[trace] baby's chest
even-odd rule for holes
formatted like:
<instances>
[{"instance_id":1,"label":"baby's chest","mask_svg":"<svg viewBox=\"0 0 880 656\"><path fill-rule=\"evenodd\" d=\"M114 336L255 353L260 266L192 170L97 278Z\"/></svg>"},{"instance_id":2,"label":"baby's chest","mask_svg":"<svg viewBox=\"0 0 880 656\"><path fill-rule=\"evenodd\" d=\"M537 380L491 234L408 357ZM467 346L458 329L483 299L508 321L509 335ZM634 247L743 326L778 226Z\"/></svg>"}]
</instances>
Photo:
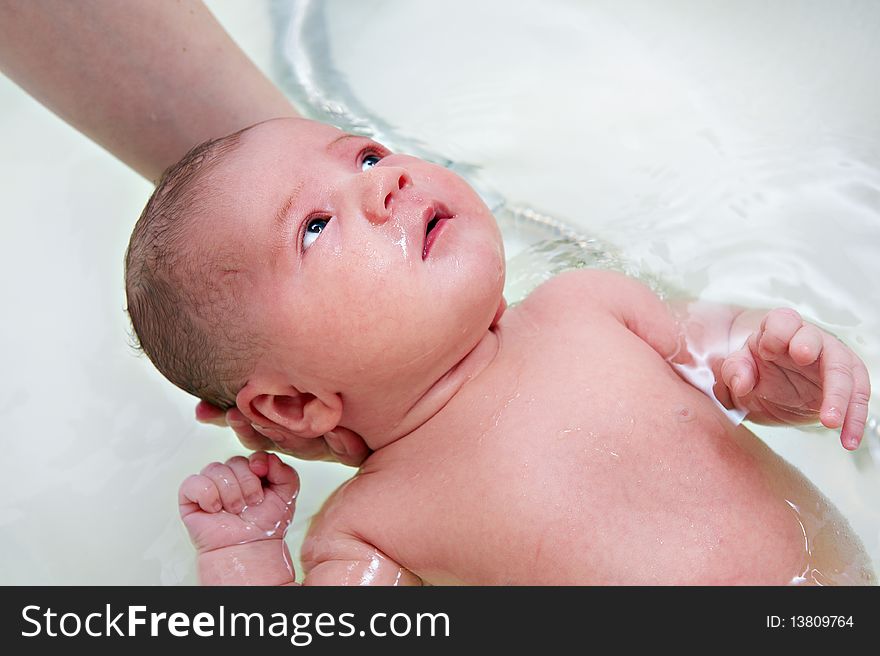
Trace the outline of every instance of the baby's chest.
<instances>
[{"instance_id":1,"label":"baby's chest","mask_svg":"<svg viewBox=\"0 0 880 656\"><path fill-rule=\"evenodd\" d=\"M395 466L415 474L421 486L434 485L429 494L448 495L447 481L454 481L474 499L494 499L504 487L518 496L523 488L534 484L563 504L584 494L584 487L607 477L609 464L617 465L624 456L638 458L652 441L682 431L677 412L703 404L709 410L712 403L697 390L684 383L653 349L612 319L596 315L576 324L514 323L502 338L502 350L492 368L467 385L437 418L397 446L401 455L394 459Z\"/></svg>"},{"instance_id":2,"label":"baby's chest","mask_svg":"<svg viewBox=\"0 0 880 656\"><path fill-rule=\"evenodd\" d=\"M579 324L513 323L503 335L502 351L493 367L468 384L444 411L417 433L387 448L374 462L376 473L362 499L370 499L352 514L359 534L375 536L385 550L392 545L399 560L440 581L479 581L480 574L510 572L510 566L497 570L498 553L506 553L507 562L535 568L535 553L540 563L560 563L573 550L587 553L593 528L620 499L607 499L610 488L625 496L638 494L666 434L681 429L673 413L702 394L682 382L652 349L610 318L586 316ZM548 544L541 541L546 534L563 536ZM507 554L513 544L520 548Z\"/></svg>"},{"instance_id":3,"label":"baby's chest","mask_svg":"<svg viewBox=\"0 0 880 656\"><path fill-rule=\"evenodd\" d=\"M606 313L583 311L549 319L545 316L537 320L527 317L513 325L504 338L504 355L492 377L483 381L479 402L461 412L465 421L486 428L496 428L507 437L517 434L532 442L538 434L546 438L571 429L591 430L595 433L609 433L618 430L621 418L632 419L664 412L682 393L681 380L664 360L646 343Z\"/></svg>"}]
</instances>

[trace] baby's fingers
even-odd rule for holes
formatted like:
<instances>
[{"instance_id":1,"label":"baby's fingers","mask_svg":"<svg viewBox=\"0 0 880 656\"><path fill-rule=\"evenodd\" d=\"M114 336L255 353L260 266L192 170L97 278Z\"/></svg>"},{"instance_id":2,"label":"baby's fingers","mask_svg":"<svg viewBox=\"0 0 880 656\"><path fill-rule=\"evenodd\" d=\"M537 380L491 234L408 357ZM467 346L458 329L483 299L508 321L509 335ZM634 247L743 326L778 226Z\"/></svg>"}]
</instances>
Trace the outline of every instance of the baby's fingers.
<instances>
[{"instance_id":1,"label":"baby's fingers","mask_svg":"<svg viewBox=\"0 0 880 656\"><path fill-rule=\"evenodd\" d=\"M854 386L852 358L848 349L835 339L829 336L824 342L822 355L820 359L820 374L822 379L823 397L820 412L820 420L823 425L832 429L841 427L844 420L844 414L850 403Z\"/></svg>"},{"instance_id":2,"label":"baby's fingers","mask_svg":"<svg viewBox=\"0 0 880 656\"><path fill-rule=\"evenodd\" d=\"M868 404L870 396L870 382L867 370L861 361L857 361L853 367L853 389L847 409L844 423L841 432L841 443L847 450L855 450L861 442L868 414Z\"/></svg>"},{"instance_id":3,"label":"baby's fingers","mask_svg":"<svg viewBox=\"0 0 880 656\"><path fill-rule=\"evenodd\" d=\"M267 454L267 459L268 471L266 477L270 484L270 487L279 497L287 502L295 499L298 493L300 484L298 475L294 469L280 460L278 456L274 454Z\"/></svg>"},{"instance_id":4,"label":"baby's fingers","mask_svg":"<svg viewBox=\"0 0 880 656\"><path fill-rule=\"evenodd\" d=\"M790 342L788 348L789 355L794 363L801 367L805 367L814 363L820 356L822 352L823 342L823 333L819 328L811 324L806 323L795 333Z\"/></svg>"},{"instance_id":5,"label":"baby's fingers","mask_svg":"<svg viewBox=\"0 0 880 656\"><path fill-rule=\"evenodd\" d=\"M228 512L235 514L241 513L245 506L244 497L236 476L229 466L218 462L213 462L205 467L202 471L201 474L213 481L219 493L223 508Z\"/></svg>"},{"instance_id":6,"label":"baby's fingers","mask_svg":"<svg viewBox=\"0 0 880 656\"><path fill-rule=\"evenodd\" d=\"M229 459L226 464L231 469L235 476L241 489L246 505L253 505L259 504L263 499L263 494L262 483L259 476L253 472L249 465L248 459L241 456L236 456Z\"/></svg>"},{"instance_id":7,"label":"baby's fingers","mask_svg":"<svg viewBox=\"0 0 880 656\"><path fill-rule=\"evenodd\" d=\"M200 474L187 477L180 486L178 499L181 517L184 517L200 509L205 512L214 513L219 512L222 508L219 492L212 480Z\"/></svg>"},{"instance_id":8,"label":"baby's fingers","mask_svg":"<svg viewBox=\"0 0 880 656\"><path fill-rule=\"evenodd\" d=\"M731 354L722 363L720 372L722 380L734 397L743 397L750 393L757 383L757 374L754 361L748 346L747 346Z\"/></svg>"},{"instance_id":9,"label":"baby's fingers","mask_svg":"<svg viewBox=\"0 0 880 656\"><path fill-rule=\"evenodd\" d=\"M286 502L295 498L299 490L299 477L295 470L280 459L277 455L264 452L255 452L249 458L249 465L252 472L256 475L267 480L270 488Z\"/></svg>"},{"instance_id":10,"label":"baby's fingers","mask_svg":"<svg viewBox=\"0 0 880 656\"><path fill-rule=\"evenodd\" d=\"M759 356L764 360L771 362L779 358L788 351L790 342L804 324L803 320L799 314L794 310L786 308L771 310L763 319L759 330L757 344Z\"/></svg>"}]
</instances>

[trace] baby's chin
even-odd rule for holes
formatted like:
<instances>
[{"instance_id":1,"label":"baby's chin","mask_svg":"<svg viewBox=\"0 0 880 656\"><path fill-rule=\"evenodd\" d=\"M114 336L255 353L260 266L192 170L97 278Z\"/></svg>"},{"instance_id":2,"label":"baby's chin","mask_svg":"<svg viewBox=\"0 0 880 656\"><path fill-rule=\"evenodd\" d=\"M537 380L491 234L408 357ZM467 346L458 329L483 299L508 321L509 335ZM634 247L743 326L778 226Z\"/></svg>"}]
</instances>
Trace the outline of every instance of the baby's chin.
<instances>
[{"instance_id":1,"label":"baby's chin","mask_svg":"<svg viewBox=\"0 0 880 656\"><path fill-rule=\"evenodd\" d=\"M498 325L507 309L507 304L506 299L502 296L500 300L499 304L493 319L490 325L490 329L494 328Z\"/></svg>"}]
</instances>

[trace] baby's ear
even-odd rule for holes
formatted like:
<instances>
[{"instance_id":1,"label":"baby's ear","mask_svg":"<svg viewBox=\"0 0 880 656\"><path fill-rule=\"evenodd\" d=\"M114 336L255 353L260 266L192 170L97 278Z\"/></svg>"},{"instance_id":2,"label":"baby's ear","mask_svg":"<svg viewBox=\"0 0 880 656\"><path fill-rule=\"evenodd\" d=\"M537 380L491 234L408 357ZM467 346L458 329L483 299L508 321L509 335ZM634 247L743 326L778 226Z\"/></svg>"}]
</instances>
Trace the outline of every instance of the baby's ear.
<instances>
[{"instance_id":1,"label":"baby's ear","mask_svg":"<svg viewBox=\"0 0 880 656\"><path fill-rule=\"evenodd\" d=\"M310 393L302 392L289 385L278 388L266 387L249 381L236 397L236 404L240 411L247 416L252 423L260 427L261 433L279 443L287 436L299 438L312 438L321 437L339 424L342 413L342 402L339 394L327 394L320 397Z\"/></svg>"}]
</instances>

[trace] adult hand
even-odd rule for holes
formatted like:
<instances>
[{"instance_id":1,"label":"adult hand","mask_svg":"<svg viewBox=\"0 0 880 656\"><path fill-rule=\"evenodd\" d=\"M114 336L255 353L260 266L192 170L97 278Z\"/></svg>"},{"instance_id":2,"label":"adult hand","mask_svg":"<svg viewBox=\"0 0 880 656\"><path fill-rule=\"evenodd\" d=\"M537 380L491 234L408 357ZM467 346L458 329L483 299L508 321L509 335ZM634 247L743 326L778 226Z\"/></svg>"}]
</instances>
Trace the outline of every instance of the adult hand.
<instances>
[{"instance_id":1,"label":"adult hand","mask_svg":"<svg viewBox=\"0 0 880 656\"><path fill-rule=\"evenodd\" d=\"M260 433L259 427L254 425L236 407L225 411L201 400L196 407L196 419L201 422L232 428L242 445L249 449L256 451L272 450L305 460L316 460L333 461L355 467L359 466L371 452L361 437L352 431L340 427L329 432L320 438L288 438L282 446Z\"/></svg>"}]
</instances>

